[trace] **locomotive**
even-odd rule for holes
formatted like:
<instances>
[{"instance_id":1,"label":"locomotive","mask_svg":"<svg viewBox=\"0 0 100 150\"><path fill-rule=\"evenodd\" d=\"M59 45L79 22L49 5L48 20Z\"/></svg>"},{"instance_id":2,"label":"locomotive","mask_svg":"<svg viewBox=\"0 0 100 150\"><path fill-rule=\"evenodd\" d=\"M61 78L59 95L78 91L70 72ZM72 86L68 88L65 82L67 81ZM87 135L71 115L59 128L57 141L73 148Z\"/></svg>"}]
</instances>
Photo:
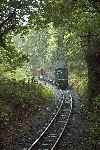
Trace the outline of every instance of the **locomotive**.
<instances>
[{"instance_id":1,"label":"locomotive","mask_svg":"<svg viewBox=\"0 0 100 150\"><path fill-rule=\"evenodd\" d=\"M46 69L46 72L43 68L41 69L40 70L38 74L39 74L38 77L39 75L39 80L42 80L47 82L53 85L55 84L58 88L64 90L68 88L68 70L67 66L64 61L57 61L56 63L52 68L51 70L50 68L48 73Z\"/></svg>"},{"instance_id":2,"label":"locomotive","mask_svg":"<svg viewBox=\"0 0 100 150\"><path fill-rule=\"evenodd\" d=\"M54 76L55 74L55 85L59 88L65 90L67 87L68 89L68 68L67 68L65 63L63 62L58 61L60 62L56 64L55 69Z\"/></svg>"}]
</instances>

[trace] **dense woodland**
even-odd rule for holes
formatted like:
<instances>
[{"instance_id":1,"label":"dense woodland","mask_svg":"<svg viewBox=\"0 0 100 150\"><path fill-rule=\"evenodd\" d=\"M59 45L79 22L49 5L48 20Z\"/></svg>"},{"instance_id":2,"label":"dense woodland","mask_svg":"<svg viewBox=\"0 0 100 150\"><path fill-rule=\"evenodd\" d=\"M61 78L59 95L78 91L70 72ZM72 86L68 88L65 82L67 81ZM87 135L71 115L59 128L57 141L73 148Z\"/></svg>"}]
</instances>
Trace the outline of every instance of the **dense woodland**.
<instances>
[{"instance_id":1,"label":"dense woodland","mask_svg":"<svg viewBox=\"0 0 100 150\"><path fill-rule=\"evenodd\" d=\"M89 125L89 131L88 135L89 144L93 146L96 145L96 140L100 133L98 124L99 120L100 98L100 33L100 2L97 0L30 0L2 0L0 3L0 128L7 127L16 120L16 110L19 108L28 109L32 104L32 111L35 112L39 105L43 105L47 103L49 97L52 97L52 92L48 89L34 83L32 79L32 69L37 68L43 67L47 69L52 69L55 64L55 62L63 59L68 67L69 77L69 83L70 87L74 89L80 96L81 100L81 109L82 113L86 113L88 117ZM90 150L95 150L95 147Z\"/></svg>"}]
</instances>

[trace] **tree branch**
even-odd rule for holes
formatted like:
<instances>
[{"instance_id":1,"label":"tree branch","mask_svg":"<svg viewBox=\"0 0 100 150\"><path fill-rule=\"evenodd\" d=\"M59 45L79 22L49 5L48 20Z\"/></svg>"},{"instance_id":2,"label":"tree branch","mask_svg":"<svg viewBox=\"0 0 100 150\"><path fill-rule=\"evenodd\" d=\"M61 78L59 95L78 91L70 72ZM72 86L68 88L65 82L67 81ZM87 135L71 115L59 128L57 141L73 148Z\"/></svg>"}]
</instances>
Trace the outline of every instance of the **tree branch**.
<instances>
[{"instance_id":1,"label":"tree branch","mask_svg":"<svg viewBox=\"0 0 100 150\"><path fill-rule=\"evenodd\" d=\"M0 30L4 25L4 24L10 21L14 18L15 18L16 14L16 9L12 12L14 13L10 13L6 19L0 24Z\"/></svg>"}]
</instances>

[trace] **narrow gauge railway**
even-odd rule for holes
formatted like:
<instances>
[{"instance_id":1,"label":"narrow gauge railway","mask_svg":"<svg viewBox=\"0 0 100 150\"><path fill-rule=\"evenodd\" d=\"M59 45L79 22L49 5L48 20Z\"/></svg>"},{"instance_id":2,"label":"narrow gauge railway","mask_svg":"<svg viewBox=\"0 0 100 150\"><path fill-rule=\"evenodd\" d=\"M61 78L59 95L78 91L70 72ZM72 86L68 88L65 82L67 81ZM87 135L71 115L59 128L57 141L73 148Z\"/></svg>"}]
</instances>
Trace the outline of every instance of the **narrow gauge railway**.
<instances>
[{"instance_id":1,"label":"narrow gauge railway","mask_svg":"<svg viewBox=\"0 0 100 150\"><path fill-rule=\"evenodd\" d=\"M70 115L72 111L72 97L70 93L66 96L64 93L66 92L67 94L67 91L62 91L62 96L61 103L59 107L57 112L53 118L44 131L39 137L28 149L29 150L54 150L56 147L66 127L68 123L70 116Z\"/></svg>"}]
</instances>

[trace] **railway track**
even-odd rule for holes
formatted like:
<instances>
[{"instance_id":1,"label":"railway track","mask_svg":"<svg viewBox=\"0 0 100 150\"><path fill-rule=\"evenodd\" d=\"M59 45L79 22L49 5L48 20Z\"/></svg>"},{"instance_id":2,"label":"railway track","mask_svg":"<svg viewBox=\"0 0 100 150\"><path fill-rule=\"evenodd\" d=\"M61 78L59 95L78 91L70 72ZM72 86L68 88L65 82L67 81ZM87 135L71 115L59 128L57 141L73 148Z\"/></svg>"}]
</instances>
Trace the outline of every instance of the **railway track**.
<instances>
[{"instance_id":1,"label":"railway track","mask_svg":"<svg viewBox=\"0 0 100 150\"><path fill-rule=\"evenodd\" d=\"M61 103L57 112L54 117L53 117L51 121L39 137L28 149L29 150L54 150L56 147L66 127L69 120L70 115L72 111L72 97L70 93L67 93L67 91L61 91L62 93L62 98Z\"/></svg>"}]
</instances>

